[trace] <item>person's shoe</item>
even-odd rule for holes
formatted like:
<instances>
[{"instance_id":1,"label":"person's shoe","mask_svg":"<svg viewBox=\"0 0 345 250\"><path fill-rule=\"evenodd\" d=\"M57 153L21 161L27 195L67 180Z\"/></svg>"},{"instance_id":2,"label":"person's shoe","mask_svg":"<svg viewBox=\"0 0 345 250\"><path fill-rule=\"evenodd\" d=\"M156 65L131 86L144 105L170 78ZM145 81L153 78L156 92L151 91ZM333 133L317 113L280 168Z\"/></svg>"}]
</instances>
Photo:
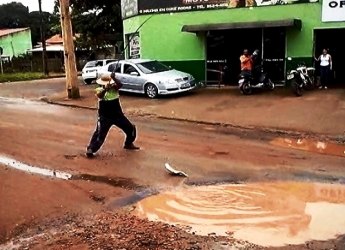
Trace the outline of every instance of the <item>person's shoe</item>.
<instances>
[{"instance_id":1,"label":"person's shoe","mask_svg":"<svg viewBox=\"0 0 345 250\"><path fill-rule=\"evenodd\" d=\"M124 149L131 150L138 150L141 148L136 146L132 143L127 145L126 146L125 144Z\"/></svg>"},{"instance_id":2,"label":"person's shoe","mask_svg":"<svg viewBox=\"0 0 345 250\"><path fill-rule=\"evenodd\" d=\"M94 157L94 154L92 150L91 149L87 149L86 154L85 154L87 158L91 158Z\"/></svg>"},{"instance_id":3,"label":"person's shoe","mask_svg":"<svg viewBox=\"0 0 345 250\"><path fill-rule=\"evenodd\" d=\"M324 86L320 86L319 89L322 89L323 87Z\"/></svg>"},{"instance_id":4,"label":"person's shoe","mask_svg":"<svg viewBox=\"0 0 345 250\"><path fill-rule=\"evenodd\" d=\"M324 88L324 89L328 89L326 85Z\"/></svg>"}]
</instances>

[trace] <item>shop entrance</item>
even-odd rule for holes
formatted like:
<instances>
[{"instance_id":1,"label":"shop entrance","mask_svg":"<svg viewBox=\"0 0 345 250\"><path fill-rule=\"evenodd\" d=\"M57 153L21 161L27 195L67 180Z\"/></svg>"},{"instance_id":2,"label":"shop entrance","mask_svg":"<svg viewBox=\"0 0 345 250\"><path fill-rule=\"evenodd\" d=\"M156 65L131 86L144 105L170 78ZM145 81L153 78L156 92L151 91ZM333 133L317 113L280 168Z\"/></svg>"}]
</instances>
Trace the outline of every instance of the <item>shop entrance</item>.
<instances>
[{"instance_id":1,"label":"shop entrance","mask_svg":"<svg viewBox=\"0 0 345 250\"><path fill-rule=\"evenodd\" d=\"M240 73L240 63L239 59L244 49L248 49L252 53L255 49L259 49L261 53L260 55L264 69L270 76L273 81L279 82L284 80L285 64L285 51L286 43L285 39L286 33L284 28L272 28L238 29L211 31L207 31L207 84L209 85L222 83L228 85L237 85L238 77Z\"/></svg>"},{"instance_id":2,"label":"shop entrance","mask_svg":"<svg viewBox=\"0 0 345 250\"><path fill-rule=\"evenodd\" d=\"M323 49L325 48L329 50L329 54L332 56L333 62L332 82L333 86L345 86L345 59L344 61L345 55L345 28L336 28L332 29L322 29L314 30L314 41L315 57L317 57L321 54ZM318 72L319 66L317 62L315 66Z\"/></svg>"}]
</instances>

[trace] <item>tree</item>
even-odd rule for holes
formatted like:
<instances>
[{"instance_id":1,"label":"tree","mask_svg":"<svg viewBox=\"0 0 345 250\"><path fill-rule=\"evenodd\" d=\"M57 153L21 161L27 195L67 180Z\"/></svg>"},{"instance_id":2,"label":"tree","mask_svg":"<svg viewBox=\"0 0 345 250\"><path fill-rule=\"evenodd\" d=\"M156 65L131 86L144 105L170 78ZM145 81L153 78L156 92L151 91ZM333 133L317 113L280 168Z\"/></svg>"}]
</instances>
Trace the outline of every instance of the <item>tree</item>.
<instances>
[{"instance_id":1,"label":"tree","mask_svg":"<svg viewBox=\"0 0 345 250\"><path fill-rule=\"evenodd\" d=\"M11 2L11 3L0 5L0 27L3 28L17 28L28 27L29 17L29 12L28 7L27 7L20 3L15 2Z\"/></svg>"},{"instance_id":2,"label":"tree","mask_svg":"<svg viewBox=\"0 0 345 250\"><path fill-rule=\"evenodd\" d=\"M123 31L121 13L121 0L99 0L95 1L75 0L70 0L70 5L72 9L72 20L74 32L80 34L80 36L77 40L77 44L79 48L95 49L102 48L108 45L115 45L117 41L122 41L122 33ZM58 10L57 0L55 11Z\"/></svg>"},{"instance_id":3,"label":"tree","mask_svg":"<svg viewBox=\"0 0 345 250\"><path fill-rule=\"evenodd\" d=\"M35 45L39 42L41 42L40 25L40 15L39 11L34 11L29 13L29 25L31 29L32 37L32 41L33 45ZM42 12L42 16L44 25L44 32L46 37L48 38L56 34L54 30L52 29L52 25L59 21L58 17L53 15L50 13L46 12Z\"/></svg>"},{"instance_id":4,"label":"tree","mask_svg":"<svg viewBox=\"0 0 345 250\"><path fill-rule=\"evenodd\" d=\"M68 98L72 98L75 99L80 98L80 94L78 84L75 53L73 38L72 26L70 12L70 4L69 0L59 0L60 8L60 16L62 32L64 49L64 53L66 77L66 87Z\"/></svg>"},{"instance_id":5,"label":"tree","mask_svg":"<svg viewBox=\"0 0 345 250\"><path fill-rule=\"evenodd\" d=\"M32 40L32 44L35 45L41 40L40 29L40 16L39 11L34 11L29 13L28 7L25 6L21 3L14 2L6 4L0 5L0 28L17 28L30 27L31 31ZM45 24L45 33L47 37L52 36L56 30L52 29L52 25L59 24L59 17L47 12L42 12L43 20Z\"/></svg>"}]
</instances>

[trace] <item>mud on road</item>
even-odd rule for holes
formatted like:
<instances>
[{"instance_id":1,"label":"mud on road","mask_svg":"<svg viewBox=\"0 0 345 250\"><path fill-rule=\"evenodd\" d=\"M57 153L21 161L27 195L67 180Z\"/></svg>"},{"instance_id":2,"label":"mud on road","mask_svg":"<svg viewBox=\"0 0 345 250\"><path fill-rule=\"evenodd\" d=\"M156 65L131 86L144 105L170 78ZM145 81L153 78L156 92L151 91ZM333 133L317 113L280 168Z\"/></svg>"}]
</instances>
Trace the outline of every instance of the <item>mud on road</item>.
<instances>
[{"instance_id":1,"label":"mud on road","mask_svg":"<svg viewBox=\"0 0 345 250\"><path fill-rule=\"evenodd\" d=\"M134 215L137 202L154 194L170 192L185 186L195 185L199 186L224 183L245 184L280 181L309 182L345 184L345 159L338 150L342 145L324 138L310 138L313 144L324 143L312 150L305 146L305 137L276 134L271 132L222 127L209 124L197 124L145 117L130 117L137 126L139 131L138 142L142 149L138 152L127 152L122 149L123 135L116 129L111 130L107 141L95 159L86 159L83 154L95 124L95 111L54 106L22 99L12 99L1 98L0 151L2 156L9 157L26 164L52 170L64 171L74 176L71 180L60 180L21 172L2 165L0 169L0 231L1 247L13 248L12 243L22 248L45 249L219 249L243 248L248 249L260 249L257 245L229 236L199 236L161 222L152 222ZM344 237L332 238L284 247L288 249L344 249ZM189 179L174 178L163 171L165 162L188 173ZM277 137L279 142L292 141L284 145L277 145ZM330 154L329 150L333 151L336 147L336 153ZM343 199L340 195L340 203L345 203Z\"/></svg>"}]
</instances>

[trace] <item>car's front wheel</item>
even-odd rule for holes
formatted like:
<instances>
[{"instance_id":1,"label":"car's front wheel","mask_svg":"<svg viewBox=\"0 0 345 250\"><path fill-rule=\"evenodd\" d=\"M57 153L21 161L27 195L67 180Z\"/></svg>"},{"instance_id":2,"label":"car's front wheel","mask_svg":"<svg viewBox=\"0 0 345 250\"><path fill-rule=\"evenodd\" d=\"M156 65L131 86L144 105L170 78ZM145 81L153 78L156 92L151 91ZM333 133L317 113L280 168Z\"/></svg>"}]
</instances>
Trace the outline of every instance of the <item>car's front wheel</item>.
<instances>
[{"instance_id":1,"label":"car's front wheel","mask_svg":"<svg viewBox=\"0 0 345 250\"><path fill-rule=\"evenodd\" d=\"M158 95L158 89L154 84L150 83L148 83L145 87L145 93L149 98L153 99L157 97Z\"/></svg>"},{"instance_id":2,"label":"car's front wheel","mask_svg":"<svg viewBox=\"0 0 345 250\"><path fill-rule=\"evenodd\" d=\"M84 79L84 81L85 85L89 85L93 83L94 79Z\"/></svg>"}]
</instances>

